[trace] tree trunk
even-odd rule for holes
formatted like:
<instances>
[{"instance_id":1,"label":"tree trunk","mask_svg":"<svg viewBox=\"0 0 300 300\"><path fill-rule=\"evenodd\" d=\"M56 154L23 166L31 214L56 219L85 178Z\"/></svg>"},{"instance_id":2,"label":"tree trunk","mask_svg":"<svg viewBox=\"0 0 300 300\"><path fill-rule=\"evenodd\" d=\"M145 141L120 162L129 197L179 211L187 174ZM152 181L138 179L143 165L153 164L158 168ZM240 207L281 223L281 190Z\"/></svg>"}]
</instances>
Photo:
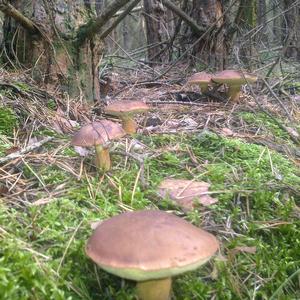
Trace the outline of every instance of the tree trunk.
<instances>
[{"instance_id":1,"label":"tree trunk","mask_svg":"<svg viewBox=\"0 0 300 300\"><path fill-rule=\"evenodd\" d=\"M268 42L268 38L266 25L267 19L267 9L266 0L258 0L257 3L257 24L258 26L262 26L261 32L258 39L257 38L257 42L263 42L267 47Z\"/></svg>"},{"instance_id":2,"label":"tree trunk","mask_svg":"<svg viewBox=\"0 0 300 300\"><path fill-rule=\"evenodd\" d=\"M146 33L148 49L148 59L152 65L156 62L163 62L167 57L163 50L164 50L162 42L164 41L164 34L166 30L166 24L164 16L165 11L165 7L161 3L160 1L156 0L143 0L144 11L144 15L146 28Z\"/></svg>"},{"instance_id":3,"label":"tree trunk","mask_svg":"<svg viewBox=\"0 0 300 300\"><path fill-rule=\"evenodd\" d=\"M86 1L64 1L60 0L48 1L41 1L15 0L10 3L38 26L43 36L33 35L25 30L12 18L6 15L4 22L4 36L6 52L11 62L31 68L33 77L38 82L48 85L53 85L59 82L72 97L78 95L82 92L84 97L89 100L97 101L100 99L99 92L99 85L97 65L102 51L102 43L94 38L87 40L79 46L74 43L77 29L90 18L95 15L95 7L93 7Z\"/></svg>"},{"instance_id":4,"label":"tree trunk","mask_svg":"<svg viewBox=\"0 0 300 300\"><path fill-rule=\"evenodd\" d=\"M227 55L227 51L225 46L224 35L224 29L222 28L224 20L222 16L223 12L222 1L218 0L193 0L192 2L193 8L191 16L194 20L196 20L201 27L208 28L213 25L215 28L212 32L200 41L193 49L193 55L199 58L207 64L214 66L218 70L223 70L225 66L225 62ZM192 33L192 38L195 42L199 37Z\"/></svg>"},{"instance_id":5,"label":"tree trunk","mask_svg":"<svg viewBox=\"0 0 300 300\"><path fill-rule=\"evenodd\" d=\"M284 30L283 35L284 40L287 40L288 44L286 49L285 56L289 58L293 58L299 61L300 61L300 3L296 4L296 0L284 0L284 9L287 10L285 14L285 17L283 29Z\"/></svg>"},{"instance_id":6,"label":"tree trunk","mask_svg":"<svg viewBox=\"0 0 300 300\"><path fill-rule=\"evenodd\" d=\"M240 29L240 33L242 41L242 45L240 50L241 52L241 60L246 64L249 69L256 66L258 59L258 54L255 45L257 41L257 36L253 37L252 34L247 35L245 39L243 36L256 27L257 21L257 0L240 0L239 8L237 14L238 20L236 24Z\"/></svg>"}]
</instances>

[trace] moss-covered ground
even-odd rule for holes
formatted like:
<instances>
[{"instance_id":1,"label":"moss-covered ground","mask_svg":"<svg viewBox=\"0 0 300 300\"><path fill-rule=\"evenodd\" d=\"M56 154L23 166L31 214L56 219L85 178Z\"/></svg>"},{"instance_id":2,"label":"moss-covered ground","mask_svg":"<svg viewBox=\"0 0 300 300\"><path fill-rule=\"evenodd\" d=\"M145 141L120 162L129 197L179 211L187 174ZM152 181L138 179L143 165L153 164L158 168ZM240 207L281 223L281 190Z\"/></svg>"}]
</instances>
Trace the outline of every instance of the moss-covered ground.
<instances>
[{"instance_id":1,"label":"moss-covered ground","mask_svg":"<svg viewBox=\"0 0 300 300\"><path fill-rule=\"evenodd\" d=\"M203 268L176 278L173 287L173 299L267 299L300 299L299 275L300 271L300 224L299 197L300 185L299 170L288 158L265 147L247 143L239 139L225 138L208 131L190 134L135 136L144 144L145 162L145 177L148 187L144 189L138 179L140 168L136 161L129 159L125 164L125 156L113 155L114 169L105 176L96 175L92 158L85 158L83 171L80 179L70 174L67 169L55 164L41 164L28 162L18 166L22 171L22 179L35 182L32 188L37 190L33 202L45 197L49 200L43 204L13 203L2 194L0 206L0 300L47 299L120 299L134 299L134 283L120 279L101 270L85 255L84 246L91 233L91 222L105 219L126 210L158 208L176 213L196 225L203 227L217 236L221 243L220 253ZM208 208L199 207L186 215L167 201L159 201L155 190L164 177L204 180L212 184L211 188L219 202ZM74 168L80 168L78 154L67 144L67 140L59 137L38 151L50 154L60 144L64 145L57 150L56 155L74 163ZM11 147L10 138L13 129L1 130L0 155L5 156L4 150ZM264 123L271 130L279 130L272 124ZM245 120L251 122L251 115L244 115ZM54 194L58 188L62 192ZM45 193L46 188L50 194Z\"/></svg>"}]
</instances>

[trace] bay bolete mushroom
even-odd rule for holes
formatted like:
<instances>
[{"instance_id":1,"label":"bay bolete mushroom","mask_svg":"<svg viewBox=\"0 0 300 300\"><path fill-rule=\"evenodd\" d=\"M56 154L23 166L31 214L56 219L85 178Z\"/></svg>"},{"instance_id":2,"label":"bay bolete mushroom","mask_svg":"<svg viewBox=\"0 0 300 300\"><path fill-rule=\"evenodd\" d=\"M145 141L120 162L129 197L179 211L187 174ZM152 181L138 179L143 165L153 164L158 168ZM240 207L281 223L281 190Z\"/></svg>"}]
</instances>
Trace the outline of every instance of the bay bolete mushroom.
<instances>
[{"instance_id":1,"label":"bay bolete mushroom","mask_svg":"<svg viewBox=\"0 0 300 300\"><path fill-rule=\"evenodd\" d=\"M202 94L208 91L209 83L211 83L211 79L212 75L208 73L204 72L199 72L194 74L189 78L188 83L189 84L197 84L200 86Z\"/></svg>"},{"instance_id":2,"label":"bay bolete mushroom","mask_svg":"<svg viewBox=\"0 0 300 300\"><path fill-rule=\"evenodd\" d=\"M128 212L118 215L100 223L88 241L86 248L87 255L102 268L108 272L123 278L137 281L137 291L140 300L168 300L171 287L171 277L182 273L196 269L209 260L217 250L219 246L217 239L211 234L201 229L174 215L162 211L154 210L143 210L145 211Z\"/></svg>"},{"instance_id":3,"label":"bay bolete mushroom","mask_svg":"<svg viewBox=\"0 0 300 300\"><path fill-rule=\"evenodd\" d=\"M226 70L219 72L212 76L212 81L216 83L223 84L227 84L228 88L228 96L232 101L237 102L239 99L240 94L241 86L247 83L253 83L257 81L257 76L249 73L236 70Z\"/></svg>"},{"instance_id":4,"label":"bay bolete mushroom","mask_svg":"<svg viewBox=\"0 0 300 300\"><path fill-rule=\"evenodd\" d=\"M108 146L111 140L117 139L122 137L126 134L120 125L111 121L107 120L101 120L90 123L84 126L74 135L72 139L71 144L75 146L86 147L95 147L96 155L96 165L100 170L104 172L108 171L111 167L111 163Z\"/></svg>"},{"instance_id":5,"label":"bay bolete mushroom","mask_svg":"<svg viewBox=\"0 0 300 300\"><path fill-rule=\"evenodd\" d=\"M125 100L121 101L117 101L107 106L104 110L105 113L111 115L119 117L122 121L122 125L125 132L129 134L133 134L136 133L137 127L137 125L133 118L134 115L140 113L146 112L150 109L148 105L145 103L141 101L132 101Z\"/></svg>"}]
</instances>

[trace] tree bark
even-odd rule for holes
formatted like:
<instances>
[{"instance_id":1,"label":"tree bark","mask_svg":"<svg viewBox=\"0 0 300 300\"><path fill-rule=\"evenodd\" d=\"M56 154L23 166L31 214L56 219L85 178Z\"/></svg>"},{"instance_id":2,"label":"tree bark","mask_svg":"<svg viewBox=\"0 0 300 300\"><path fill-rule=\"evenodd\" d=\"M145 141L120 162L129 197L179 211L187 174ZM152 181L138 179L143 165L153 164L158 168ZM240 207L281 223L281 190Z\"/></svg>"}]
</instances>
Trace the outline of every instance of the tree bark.
<instances>
[{"instance_id":1,"label":"tree bark","mask_svg":"<svg viewBox=\"0 0 300 300\"><path fill-rule=\"evenodd\" d=\"M37 1L21 0L10 1L9 7L6 0L0 0L0 9L5 13L4 28L4 41L5 51L11 63L18 66L22 65L32 70L33 79L46 85L59 85L72 96L81 96L91 101L100 101L100 94L98 64L103 50L103 43L101 39L95 37L102 29L107 20L112 17L114 13L128 2L124 0L115 0L105 7L98 16L96 10L101 9L94 1L88 0L69 1L59 0L48 1L44 0Z\"/></svg>"},{"instance_id":2,"label":"tree bark","mask_svg":"<svg viewBox=\"0 0 300 300\"><path fill-rule=\"evenodd\" d=\"M157 62L162 62L166 60L166 56L163 50L164 50L162 43L164 40L164 33L166 28L167 27L163 25L166 24L164 17L165 8L160 1L156 0L143 0L144 11L144 15L146 28L146 33L148 49L148 59L151 65L153 65Z\"/></svg>"},{"instance_id":3,"label":"tree bark","mask_svg":"<svg viewBox=\"0 0 300 300\"><path fill-rule=\"evenodd\" d=\"M269 40L268 38L266 25L267 19L267 15L266 17L267 11L267 9L266 0L258 0L257 7L257 25L262 26L262 27L259 40L258 41L258 42L261 41L266 44L268 44Z\"/></svg>"},{"instance_id":4,"label":"tree bark","mask_svg":"<svg viewBox=\"0 0 300 300\"><path fill-rule=\"evenodd\" d=\"M257 35L254 39L251 35L247 35L246 38L243 36L256 27L257 23L257 0L240 0L240 4L238 9L236 21L236 25L239 29L239 35L241 39L242 43L241 50L240 48L241 60L248 66L246 67L250 69L255 66L258 60L258 54L256 51L255 44L257 41Z\"/></svg>"},{"instance_id":5,"label":"tree bark","mask_svg":"<svg viewBox=\"0 0 300 300\"><path fill-rule=\"evenodd\" d=\"M287 48L285 52L285 56L289 58L293 58L297 60L298 61L300 61L300 2L296 3L296 1L294 0L284 0L284 7L286 11L285 16L284 29L283 36L284 40L289 38Z\"/></svg>"},{"instance_id":6,"label":"tree bark","mask_svg":"<svg viewBox=\"0 0 300 300\"><path fill-rule=\"evenodd\" d=\"M210 64L218 70L223 70L225 67L227 52L224 39L224 30L223 26L224 22L223 15L223 10L222 1L218 0L192 0L193 9L191 15L194 20L198 20L198 25L201 27L208 28L214 25L215 27L211 34L210 34L199 42L193 49L193 55L199 58L207 64ZM195 40L198 38L193 34L192 34L192 39Z\"/></svg>"}]
</instances>

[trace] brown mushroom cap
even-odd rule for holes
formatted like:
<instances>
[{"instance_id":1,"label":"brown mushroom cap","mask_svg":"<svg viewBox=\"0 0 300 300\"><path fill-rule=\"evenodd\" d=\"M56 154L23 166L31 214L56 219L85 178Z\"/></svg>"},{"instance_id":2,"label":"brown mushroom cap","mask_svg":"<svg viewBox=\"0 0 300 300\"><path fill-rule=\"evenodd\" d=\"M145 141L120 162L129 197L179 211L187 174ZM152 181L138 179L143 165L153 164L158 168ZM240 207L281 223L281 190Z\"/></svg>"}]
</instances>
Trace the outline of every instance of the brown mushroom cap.
<instances>
[{"instance_id":1,"label":"brown mushroom cap","mask_svg":"<svg viewBox=\"0 0 300 300\"><path fill-rule=\"evenodd\" d=\"M109 105L104 109L105 113L116 116L127 115L131 115L144 112L149 110L150 108L147 104L141 101L129 101L125 100L123 101L118 101L113 103Z\"/></svg>"},{"instance_id":2,"label":"brown mushroom cap","mask_svg":"<svg viewBox=\"0 0 300 300\"><path fill-rule=\"evenodd\" d=\"M194 74L189 78L188 83L191 84L207 83L211 82L212 75L205 72L199 72Z\"/></svg>"},{"instance_id":3,"label":"brown mushroom cap","mask_svg":"<svg viewBox=\"0 0 300 300\"><path fill-rule=\"evenodd\" d=\"M86 245L86 254L103 269L118 276L129 279L139 281L169 277L191 270L195 269L203 264L217 251L219 244L216 238L208 232L202 230L182 219L166 212L155 210L143 210L145 211L128 212L118 215L101 223L96 229Z\"/></svg>"},{"instance_id":4,"label":"brown mushroom cap","mask_svg":"<svg viewBox=\"0 0 300 300\"><path fill-rule=\"evenodd\" d=\"M212 81L216 82L217 83L226 83L230 85L240 85L248 83L246 82L253 83L257 81L257 77L253 74L252 74L245 72L234 70L225 70L220 72L219 72L212 76Z\"/></svg>"},{"instance_id":5,"label":"brown mushroom cap","mask_svg":"<svg viewBox=\"0 0 300 300\"><path fill-rule=\"evenodd\" d=\"M91 123L84 126L74 135L72 139L71 144L75 146L88 147L94 146L99 144L102 145L106 144L109 140L117 139L122 137L126 134L120 125L111 121L107 120L103 120L97 121Z\"/></svg>"}]
</instances>

